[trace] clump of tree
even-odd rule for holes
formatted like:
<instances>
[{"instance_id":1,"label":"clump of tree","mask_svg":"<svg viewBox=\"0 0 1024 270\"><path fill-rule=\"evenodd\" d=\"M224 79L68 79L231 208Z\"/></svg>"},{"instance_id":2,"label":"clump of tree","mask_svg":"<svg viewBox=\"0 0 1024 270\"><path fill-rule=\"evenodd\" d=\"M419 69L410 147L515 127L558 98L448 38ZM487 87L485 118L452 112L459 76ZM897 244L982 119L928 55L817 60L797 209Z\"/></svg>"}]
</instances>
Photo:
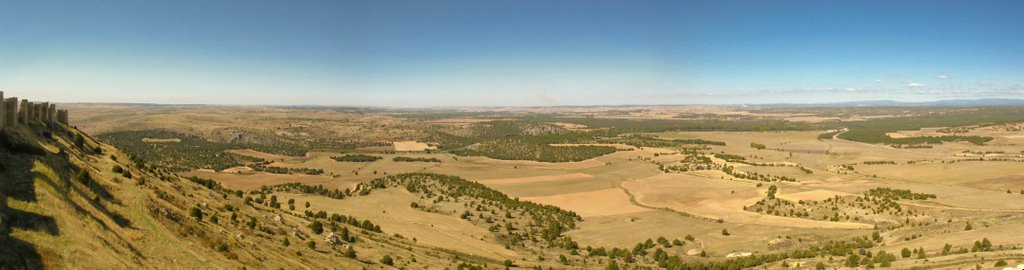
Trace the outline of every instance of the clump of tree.
<instances>
[{"instance_id":1,"label":"clump of tree","mask_svg":"<svg viewBox=\"0 0 1024 270\"><path fill-rule=\"evenodd\" d=\"M331 156L331 160L332 159L339 162L372 162L383 159L382 157L362 154L347 154L340 156Z\"/></svg>"},{"instance_id":2,"label":"clump of tree","mask_svg":"<svg viewBox=\"0 0 1024 270\"><path fill-rule=\"evenodd\" d=\"M940 144L944 142L965 141L973 144L980 145L992 140L992 137L947 135L943 136L927 136L900 138L892 138L885 134L905 130L916 130L929 127L958 127L982 124L994 124L1018 122L1024 120L1024 109L1013 107L989 107L972 110L928 111L915 116L878 118L869 120L843 123L849 129L838 137L848 140L869 143L896 145L907 145Z\"/></svg>"},{"instance_id":3,"label":"clump of tree","mask_svg":"<svg viewBox=\"0 0 1024 270\"><path fill-rule=\"evenodd\" d=\"M700 139L676 139L668 140L659 138L654 136L638 134L628 134L618 136L598 139L596 142L601 143L609 143L624 144L636 147L657 147L662 148L681 147L685 147L688 145L696 145L700 146L713 145L725 146L725 142L712 141Z\"/></svg>"},{"instance_id":4,"label":"clump of tree","mask_svg":"<svg viewBox=\"0 0 1024 270\"><path fill-rule=\"evenodd\" d=\"M513 232L518 236L506 238L514 243L521 240L532 239L542 240L553 245L569 248L575 247L576 243L562 233L577 227L575 223L583 219L574 212L564 210L558 207L510 198L505 194L481 184L455 176L427 173L408 173L375 179L357 188L360 194L368 194L369 190L400 187L412 193L420 194L424 199L459 201L473 201L475 208L468 209L460 214L461 218L485 224L494 232L502 226L494 223L496 219L510 219L514 210L530 220L526 228L514 228L510 222L505 224L506 231ZM470 213L471 209L477 214Z\"/></svg>"},{"instance_id":5,"label":"clump of tree","mask_svg":"<svg viewBox=\"0 0 1024 270\"><path fill-rule=\"evenodd\" d=\"M892 199L893 200L905 199L910 200L921 200L934 199L938 197L934 194L920 193L915 193L910 190L906 189L893 189L884 187L880 187L869 190L867 193L868 196L872 196Z\"/></svg>"},{"instance_id":6,"label":"clump of tree","mask_svg":"<svg viewBox=\"0 0 1024 270\"><path fill-rule=\"evenodd\" d=\"M321 185L309 185L298 183L287 183L271 186L265 186L261 188L261 192L266 193L273 191L295 191L307 194L314 194L335 199L342 199L350 195L351 191L347 190L344 191L335 189L328 189ZM289 203L289 205L294 205L293 203Z\"/></svg>"},{"instance_id":7,"label":"clump of tree","mask_svg":"<svg viewBox=\"0 0 1024 270\"><path fill-rule=\"evenodd\" d=\"M743 156L731 154L721 153L713 153L716 158L722 159L729 162L738 162L746 160Z\"/></svg>"},{"instance_id":8,"label":"clump of tree","mask_svg":"<svg viewBox=\"0 0 1024 270\"><path fill-rule=\"evenodd\" d=\"M647 257L661 268L677 270L686 269L745 269L752 268L769 263L783 261L789 259L803 259L825 257L845 257L844 264L850 267L868 266L870 268L874 263L886 267L891 266L891 262L896 260L895 256L881 251L876 255L866 251L875 244L866 237L860 237L847 241L832 241L819 245L814 245L789 252L783 252L764 254L721 260L684 260L675 254L671 256L651 240L639 243L632 249L613 248L609 250L602 247L595 248L587 247L589 257L607 257L609 263L605 266L613 265L618 268L618 261L629 263L642 261L639 257ZM815 269L824 269L824 264L819 262ZM702 252L702 257L708 257L707 252Z\"/></svg>"},{"instance_id":9,"label":"clump of tree","mask_svg":"<svg viewBox=\"0 0 1024 270\"><path fill-rule=\"evenodd\" d=\"M545 162L572 162L585 160L616 152L615 147L603 146L584 145L576 146L553 146L542 141L534 141L527 137L511 137L482 142L465 148L451 150L450 152L457 155L466 156L485 156L490 158L506 160L531 160Z\"/></svg>"},{"instance_id":10,"label":"clump of tree","mask_svg":"<svg viewBox=\"0 0 1024 270\"><path fill-rule=\"evenodd\" d=\"M721 167L721 171L731 176L736 178L768 182L784 181L789 182L794 182L798 181L795 178L786 176L779 176L756 173L757 172L746 172L735 170L733 166L726 165Z\"/></svg>"},{"instance_id":11,"label":"clump of tree","mask_svg":"<svg viewBox=\"0 0 1024 270\"><path fill-rule=\"evenodd\" d=\"M392 160L395 162L431 162L440 163L441 161L442 160L436 158L416 157L403 157L399 156L401 157L394 157Z\"/></svg>"},{"instance_id":12,"label":"clump of tree","mask_svg":"<svg viewBox=\"0 0 1024 270\"><path fill-rule=\"evenodd\" d=\"M219 171L249 163L263 161L262 159L225 152L234 149L253 149L264 152L294 156L301 156L306 154L306 148L294 145L242 144L210 141L198 136L160 130L145 130L143 131L126 131L101 134L98 138L126 152L134 162L155 165L173 172L187 171L195 169L210 169Z\"/></svg>"},{"instance_id":13,"label":"clump of tree","mask_svg":"<svg viewBox=\"0 0 1024 270\"><path fill-rule=\"evenodd\" d=\"M270 161L262 161L264 162L253 163L246 166L256 171L258 171L276 174L294 174L317 175L321 175L325 172L321 169L313 168L293 168L283 167L269 166Z\"/></svg>"}]
</instances>

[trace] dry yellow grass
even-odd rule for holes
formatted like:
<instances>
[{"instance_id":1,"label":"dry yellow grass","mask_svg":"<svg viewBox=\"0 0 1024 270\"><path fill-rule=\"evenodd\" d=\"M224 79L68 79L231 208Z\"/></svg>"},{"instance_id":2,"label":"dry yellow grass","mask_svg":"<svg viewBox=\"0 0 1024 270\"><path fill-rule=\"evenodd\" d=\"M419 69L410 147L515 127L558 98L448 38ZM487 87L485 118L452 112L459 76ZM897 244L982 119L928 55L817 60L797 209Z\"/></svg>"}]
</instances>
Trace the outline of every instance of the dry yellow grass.
<instances>
[{"instance_id":1,"label":"dry yellow grass","mask_svg":"<svg viewBox=\"0 0 1024 270\"><path fill-rule=\"evenodd\" d=\"M227 152L240 155L253 157L263 159L269 161L284 161L299 160L303 158L289 156L272 154L254 150L248 149L235 149L229 150Z\"/></svg>"},{"instance_id":2,"label":"dry yellow grass","mask_svg":"<svg viewBox=\"0 0 1024 270\"><path fill-rule=\"evenodd\" d=\"M280 184L297 182L309 185L318 185L322 184L328 186L333 180L327 176L302 175L274 174L257 172L249 173L237 173L215 172L207 170L197 170L194 171L179 173L184 176L192 176L216 180L224 186L231 189L246 190L251 190L258 189L263 186L270 186Z\"/></svg>"},{"instance_id":3,"label":"dry yellow grass","mask_svg":"<svg viewBox=\"0 0 1024 270\"><path fill-rule=\"evenodd\" d=\"M936 163L905 164L897 165L865 165L857 166L857 170L867 175L877 175L878 177L934 184L953 184L974 182L984 179L1024 175L1024 163L1014 162L986 161L967 161L950 164Z\"/></svg>"},{"instance_id":4,"label":"dry yellow grass","mask_svg":"<svg viewBox=\"0 0 1024 270\"><path fill-rule=\"evenodd\" d=\"M142 140L143 142L152 143L180 143L182 139L176 138L165 139L147 138L143 138Z\"/></svg>"},{"instance_id":5,"label":"dry yellow grass","mask_svg":"<svg viewBox=\"0 0 1024 270\"><path fill-rule=\"evenodd\" d=\"M573 174L549 175L511 178L491 179L481 180L480 183L488 185L517 184L532 183L536 183L554 181L574 180L581 179L588 179L593 178L593 176L585 173L571 173Z\"/></svg>"},{"instance_id":6,"label":"dry yellow grass","mask_svg":"<svg viewBox=\"0 0 1024 270\"><path fill-rule=\"evenodd\" d=\"M584 217L606 216L633 213L647 211L651 211L650 209L639 207L630 203L628 196L621 189L614 188L594 191L570 193L549 196L537 197L523 197L522 200L557 206L563 209L573 211Z\"/></svg>"},{"instance_id":7,"label":"dry yellow grass","mask_svg":"<svg viewBox=\"0 0 1024 270\"><path fill-rule=\"evenodd\" d=\"M820 189L815 189L813 190L790 193L781 192L776 196L781 199L792 201L820 201L824 200L838 196L844 196L853 195L850 193Z\"/></svg>"},{"instance_id":8,"label":"dry yellow grass","mask_svg":"<svg viewBox=\"0 0 1024 270\"><path fill-rule=\"evenodd\" d=\"M634 195L637 202L644 205L655 207L666 207L680 211L690 213L711 219L723 219L728 222L751 224L807 228L862 229L869 228L873 225L858 223L830 222L766 215L745 211L743 207L753 204L764 197L759 188L749 183L700 177L684 174L676 174L651 177L623 183L623 187L630 191Z\"/></svg>"},{"instance_id":9,"label":"dry yellow grass","mask_svg":"<svg viewBox=\"0 0 1024 270\"><path fill-rule=\"evenodd\" d=\"M420 151L424 151L430 149L438 149L434 146L431 146L426 143L414 141L400 141L396 142L393 142L394 150L399 152Z\"/></svg>"},{"instance_id":10,"label":"dry yellow grass","mask_svg":"<svg viewBox=\"0 0 1024 270\"><path fill-rule=\"evenodd\" d=\"M925 201L900 201L905 208L920 212L947 211L956 225L910 225L886 231L886 250L894 251L902 247L924 247L932 252L946 242L959 246L987 236L997 244L1018 245L1024 242L1013 230L1021 226L1018 214L1024 210L1024 196L1017 194L1023 174L1018 162L941 162L966 157L1007 157L1024 151L1024 135L990 128L971 129L966 135L991 136L997 138L983 146L952 142L927 149L900 149L840 140L817 140L818 131L786 132L689 132L652 134L666 139L695 138L726 142L727 146L710 146L713 153L723 152L747 157L748 161L798 164L814 171L811 175L792 167L758 167L735 164L737 170L796 177L799 182L767 183L734 179L719 171L702 171L668 175L658 170L657 164L674 164L684 157L672 149L642 148L612 145L625 150L586 161L563 163L495 160L483 157L458 157L441 153L372 154L385 159L370 163L337 162L328 158L338 153L314 153L302 158L278 156L245 149L231 152L273 160L272 166L325 169L326 175L319 178L299 175L274 175L233 170L241 173L191 172L205 174L232 188L251 188L278 183L297 182L343 188L387 174L422 171L456 175L479 182L520 199L559 206L577 212L585 217L569 235L584 245L629 248L649 238L664 236L674 240L690 233L699 239L668 251L680 255L691 249L707 250L712 258L736 252L765 253L779 251L766 243L788 236L824 241L869 235L870 224L830 222L766 215L742 210L764 197L768 185L778 185L782 200L824 200L835 196L858 195L871 188L886 187L936 194L939 198ZM379 223L387 233L400 233L432 248L450 249L497 259L524 256L504 249L490 232L449 215L423 212L409 207L417 198L403 190L375 191L372 195L335 200L310 195L278 194L282 200L293 198L314 203L312 209L349 214ZM385 117L366 117L320 110L303 111L269 108L231 108L223 115L210 114L208 109L189 109L177 115L156 117L165 122L151 123L153 117L119 116L126 123L138 123L140 127L160 127L189 130L188 122L200 121L206 124L195 131L201 133L267 118L279 122L253 127L263 129L281 126L281 119L304 118L345 120L364 124L382 120L399 121ZM361 125L323 127L313 121L286 122L301 131L280 129L285 135L311 139L326 134L367 134L387 141L416 139ZM700 112L706 109L655 109L617 114L611 117L626 119L669 119L682 112ZM835 118L803 114L772 114L707 108L723 115L759 115L771 118L816 122ZM442 160L441 164L391 162L394 156L434 157ZM392 149L400 151L422 151L431 147L418 141L398 141ZM890 133L891 137L943 135L935 128ZM433 123L463 125L492 119L446 119ZM962 220L979 221L977 230L962 232ZM895 268L926 266L922 261L900 261ZM835 168L842 164L854 164L854 172L841 173ZM109 122L99 121L89 128L113 130ZM891 161L900 165L862 165L866 161ZM964 154L964 151L1001 151L1005 154ZM357 151L391 151L392 147L374 147ZM751 143L765 144L769 149L759 150L749 147ZM903 235L924 234L915 240L904 240ZM637 204L652 207L647 209L632 203L626 191L633 195ZM311 127L331 133L305 133ZM586 108L598 114L614 115L595 108ZM586 127L561 123L555 123L573 129ZM729 229L731 236L721 235L721 229ZM944 223L944 218L929 222Z\"/></svg>"},{"instance_id":11,"label":"dry yellow grass","mask_svg":"<svg viewBox=\"0 0 1024 270\"><path fill-rule=\"evenodd\" d=\"M410 238L415 237L418 244L453 250L473 255L501 259L517 256L516 252L506 249L498 243L493 233L455 216L427 212L409 207L412 202L419 202L419 197L409 193L403 189L388 189L376 191L366 196L359 196L338 200L315 195L284 193L278 194L281 201L295 199L297 206L295 213L299 214L306 209L301 206L306 202L311 202L310 210L317 211L322 210L333 213L345 213L361 219L371 220L389 234L399 234Z\"/></svg>"}]
</instances>

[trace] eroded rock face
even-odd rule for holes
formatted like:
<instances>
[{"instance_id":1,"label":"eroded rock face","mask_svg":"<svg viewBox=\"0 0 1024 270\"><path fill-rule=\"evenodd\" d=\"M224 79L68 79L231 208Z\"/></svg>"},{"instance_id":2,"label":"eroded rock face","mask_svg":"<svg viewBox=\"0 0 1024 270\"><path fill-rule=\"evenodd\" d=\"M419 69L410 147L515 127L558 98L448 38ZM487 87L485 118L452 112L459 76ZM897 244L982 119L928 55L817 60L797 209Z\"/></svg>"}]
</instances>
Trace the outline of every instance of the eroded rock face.
<instances>
[{"instance_id":1,"label":"eroded rock face","mask_svg":"<svg viewBox=\"0 0 1024 270\"><path fill-rule=\"evenodd\" d=\"M333 245L336 245L341 243L341 239L340 236L333 232L331 232L325 237L325 241Z\"/></svg>"},{"instance_id":2,"label":"eroded rock face","mask_svg":"<svg viewBox=\"0 0 1024 270\"><path fill-rule=\"evenodd\" d=\"M276 215L272 218L273 221L281 224L285 224L284 219L280 214Z\"/></svg>"},{"instance_id":3,"label":"eroded rock face","mask_svg":"<svg viewBox=\"0 0 1024 270\"><path fill-rule=\"evenodd\" d=\"M175 220L176 218L173 212L171 211L167 208L161 208L161 211L164 216L169 219Z\"/></svg>"},{"instance_id":4,"label":"eroded rock face","mask_svg":"<svg viewBox=\"0 0 1024 270\"><path fill-rule=\"evenodd\" d=\"M293 228L292 233L293 235L301 240L305 240L306 238L306 236L297 228Z\"/></svg>"}]
</instances>

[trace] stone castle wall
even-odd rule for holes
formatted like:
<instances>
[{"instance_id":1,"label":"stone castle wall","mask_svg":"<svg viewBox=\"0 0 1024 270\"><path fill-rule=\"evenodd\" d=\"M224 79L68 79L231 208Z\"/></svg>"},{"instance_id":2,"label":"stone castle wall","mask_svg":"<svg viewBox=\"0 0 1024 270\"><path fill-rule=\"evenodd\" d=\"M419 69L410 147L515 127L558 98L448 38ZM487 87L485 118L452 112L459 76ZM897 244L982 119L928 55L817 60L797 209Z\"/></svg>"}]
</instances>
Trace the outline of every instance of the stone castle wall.
<instances>
[{"instance_id":1,"label":"stone castle wall","mask_svg":"<svg viewBox=\"0 0 1024 270\"><path fill-rule=\"evenodd\" d=\"M4 98L4 91L0 91L0 128L8 128L20 125L37 124L50 125L61 124L68 125L68 111L65 109L57 109L56 104L51 104L48 102L33 102L26 100L20 100L16 97Z\"/></svg>"},{"instance_id":2,"label":"stone castle wall","mask_svg":"<svg viewBox=\"0 0 1024 270\"><path fill-rule=\"evenodd\" d=\"M4 100L4 112L5 110L4 116L5 118L4 123L4 127L9 127L14 126L17 122L17 109L18 101L16 97L11 97Z\"/></svg>"}]
</instances>

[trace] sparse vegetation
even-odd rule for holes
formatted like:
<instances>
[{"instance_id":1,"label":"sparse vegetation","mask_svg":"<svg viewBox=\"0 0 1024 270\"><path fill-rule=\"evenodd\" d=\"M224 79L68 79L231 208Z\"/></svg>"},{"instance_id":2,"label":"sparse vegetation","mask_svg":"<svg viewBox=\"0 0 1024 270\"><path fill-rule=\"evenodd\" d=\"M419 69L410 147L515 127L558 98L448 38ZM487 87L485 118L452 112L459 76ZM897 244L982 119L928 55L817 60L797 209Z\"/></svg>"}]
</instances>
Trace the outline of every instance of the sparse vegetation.
<instances>
[{"instance_id":1,"label":"sparse vegetation","mask_svg":"<svg viewBox=\"0 0 1024 270\"><path fill-rule=\"evenodd\" d=\"M435 158L413 157L397 157L393 158L394 163L395 162L432 162L439 163L442 161L439 159Z\"/></svg>"},{"instance_id":2,"label":"sparse vegetation","mask_svg":"<svg viewBox=\"0 0 1024 270\"><path fill-rule=\"evenodd\" d=\"M382 157L378 156L367 155L361 154L348 154L340 156L332 156L331 159L341 162L373 162L382 159Z\"/></svg>"}]
</instances>

